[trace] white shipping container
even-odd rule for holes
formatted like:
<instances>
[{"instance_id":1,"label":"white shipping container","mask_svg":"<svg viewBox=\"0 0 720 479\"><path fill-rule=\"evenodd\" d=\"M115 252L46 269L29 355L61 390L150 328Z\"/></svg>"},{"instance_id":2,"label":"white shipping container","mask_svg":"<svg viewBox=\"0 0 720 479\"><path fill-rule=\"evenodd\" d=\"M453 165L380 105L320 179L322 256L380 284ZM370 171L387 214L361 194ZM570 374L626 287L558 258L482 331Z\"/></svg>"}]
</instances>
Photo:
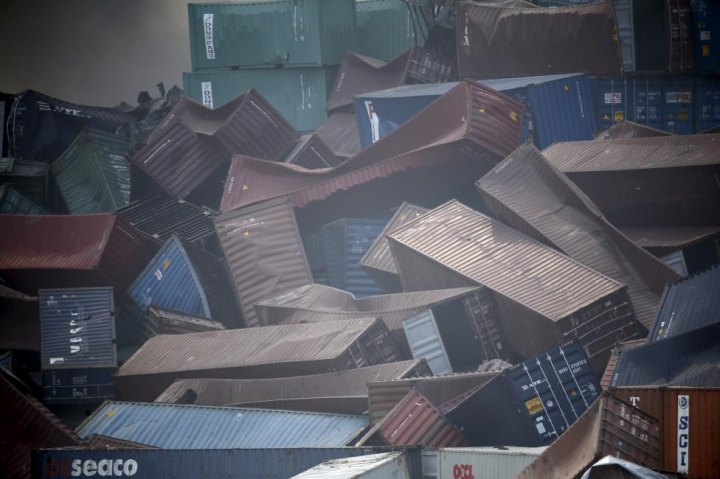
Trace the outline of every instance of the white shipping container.
<instances>
[{"instance_id":1,"label":"white shipping container","mask_svg":"<svg viewBox=\"0 0 720 479\"><path fill-rule=\"evenodd\" d=\"M403 320L403 328L414 359L425 357L429 367L434 375L449 374L453 373L452 367L444 345L432 310L426 310Z\"/></svg>"},{"instance_id":2,"label":"white shipping container","mask_svg":"<svg viewBox=\"0 0 720 479\"><path fill-rule=\"evenodd\" d=\"M402 452L395 452L353 457L327 461L300 474L291 479L410 479L409 473L405 458Z\"/></svg>"},{"instance_id":3,"label":"white shipping container","mask_svg":"<svg viewBox=\"0 0 720 479\"><path fill-rule=\"evenodd\" d=\"M514 479L518 473L533 461L544 451L547 447L516 447L509 446L505 447L457 448L439 449L437 454L438 474L438 479L470 478L481 479Z\"/></svg>"}]
</instances>

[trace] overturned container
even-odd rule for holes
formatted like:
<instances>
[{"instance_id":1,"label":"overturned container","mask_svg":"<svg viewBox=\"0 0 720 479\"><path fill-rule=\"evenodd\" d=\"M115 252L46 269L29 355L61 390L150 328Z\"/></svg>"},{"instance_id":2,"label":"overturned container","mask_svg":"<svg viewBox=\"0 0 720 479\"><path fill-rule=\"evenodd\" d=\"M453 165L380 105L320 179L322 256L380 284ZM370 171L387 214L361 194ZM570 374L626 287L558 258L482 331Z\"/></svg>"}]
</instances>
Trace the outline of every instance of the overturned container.
<instances>
[{"instance_id":1,"label":"overturned container","mask_svg":"<svg viewBox=\"0 0 720 479\"><path fill-rule=\"evenodd\" d=\"M403 452L392 452L342 459L336 459L322 463L304 472L293 477L293 479L330 479L340 477L344 477L360 479L380 479L384 478L403 479L411 479L408 471Z\"/></svg>"},{"instance_id":2,"label":"overturned container","mask_svg":"<svg viewBox=\"0 0 720 479\"><path fill-rule=\"evenodd\" d=\"M458 477L478 477L484 479L501 479L512 478L547 449L546 447L526 448L511 446L502 446L498 447L472 448L445 448L437 450L437 474L439 479L452 479Z\"/></svg>"},{"instance_id":3,"label":"overturned container","mask_svg":"<svg viewBox=\"0 0 720 479\"><path fill-rule=\"evenodd\" d=\"M227 328L224 324L214 321L180 312L154 306L150 306L145 313L145 321L143 324L143 341L146 341L157 334L185 334L199 332L205 332L223 330Z\"/></svg>"}]
</instances>

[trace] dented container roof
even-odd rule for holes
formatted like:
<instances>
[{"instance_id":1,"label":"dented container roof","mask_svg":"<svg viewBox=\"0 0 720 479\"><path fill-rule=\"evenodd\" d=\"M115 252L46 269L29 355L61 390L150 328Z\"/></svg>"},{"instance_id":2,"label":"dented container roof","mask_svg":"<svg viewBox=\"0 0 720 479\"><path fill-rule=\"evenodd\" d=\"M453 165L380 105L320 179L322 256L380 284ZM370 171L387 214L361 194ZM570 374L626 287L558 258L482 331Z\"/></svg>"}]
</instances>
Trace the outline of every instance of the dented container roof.
<instances>
[{"instance_id":1,"label":"dented container roof","mask_svg":"<svg viewBox=\"0 0 720 479\"><path fill-rule=\"evenodd\" d=\"M660 137L673 136L673 134L644 125L629 121L623 121L614 125L598 135L595 140L600 141L610 139L624 139L637 138Z\"/></svg>"},{"instance_id":2,"label":"dented container roof","mask_svg":"<svg viewBox=\"0 0 720 479\"><path fill-rule=\"evenodd\" d=\"M361 416L339 415L302 412L263 410L257 409L146 403L118 402L105 402L76 429L80 437L89 438L93 433L166 449L223 449L301 447L327 447L346 446L367 426L367 419Z\"/></svg>"}]
</instances>

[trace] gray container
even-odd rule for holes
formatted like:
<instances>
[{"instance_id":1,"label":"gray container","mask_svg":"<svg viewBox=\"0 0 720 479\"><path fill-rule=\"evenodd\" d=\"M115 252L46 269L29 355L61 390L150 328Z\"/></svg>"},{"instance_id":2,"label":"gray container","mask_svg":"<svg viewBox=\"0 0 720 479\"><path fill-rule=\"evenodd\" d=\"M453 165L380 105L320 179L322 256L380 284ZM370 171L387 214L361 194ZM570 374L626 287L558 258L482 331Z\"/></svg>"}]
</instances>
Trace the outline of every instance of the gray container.
<instances>
[{"instance_id":1,"label":"gray container","mask_svg":"<svg viewBox=\"0 0 720 479\"><path fill-rule=\"evenodd\" d=\"M442 479L453 479L458 476L456 471L460 472L461 477L473 477L485 479L511 479L537 458L548 447L536 447L532 448L524 447L503 446L502 447L466 448L445 448L437 451L437 478Z\"/></svg>"},{"instance_id":2,"label":"gray container","mask_svg":"<svg viewBox=\"0 0 720 479\"><path fill-rule=\"evenodd\" d=\"M453 373L452 367L433 314L432 310L426 310L408 318L403 321L403 326L413 357L418 358L424 357L434 375L447 374Z\"/></svg>"},{"instance_id":3,"label":"gray container","mask_svg":"<svg viewBox=\"0 0 720 479\"><path fill-rule=\"evenodd\" d=\"M340 477L358 479L410 479L410 477L404 456L402 452L390 452L356 457L331 460L318 465L313 468L293 477L292 479L336 479Z\"/></svg>"}]
</instances>

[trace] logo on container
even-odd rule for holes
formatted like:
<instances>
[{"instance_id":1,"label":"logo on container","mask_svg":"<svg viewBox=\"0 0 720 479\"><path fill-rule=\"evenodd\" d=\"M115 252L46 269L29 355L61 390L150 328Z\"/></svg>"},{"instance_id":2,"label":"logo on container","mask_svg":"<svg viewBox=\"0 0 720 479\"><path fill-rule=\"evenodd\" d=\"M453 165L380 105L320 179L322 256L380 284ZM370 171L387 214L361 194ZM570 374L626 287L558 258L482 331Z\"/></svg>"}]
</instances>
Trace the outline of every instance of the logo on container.
<instances>
[{"instance_id":1,"label":"logo on container","mask_svg":"<svg viewBox=\"0 0 720 479\"><path fill-rule=\"evenodd\" d=\"M97 461L89 459L90 460L73 459L75 460L65 459L61 460L49 459L45 465L45 477L92 477L96 476L105 477L129 477L135 475L138 471L138 465L135 460L111 459L104 459Z\"/></svg>"},{"instance_id":2,"label":"logo on container","mask_svg":"<svg viewBox=\"0 0 720 479\"><path fill-rule=\"evenodd\" d=\"M209 108L213 108L212 84L211 82L202 82L201 86L202 92L202 101L203 105Z\"/></svg>"},{"instance_id":3,"label":"logo on container","mask_svg":"<svg viewBox=\"0 0 720 479\"><path fill-rule=\"evenodd\" d=\"M471 464L456 464L453 468L453 479L475 479L473 473L473 468Z\"/></svg>"},{"instance_id":4,"label":"logo on container","mask_svg":"<svg viewBox=\"0 0 720 479\"><path fill-rule=\"evenodd\" d=\"M215 54L213 38L213 20L214 14L203 14L203 25L205 45L206 49L206 53L207 59L215 59Z\"/></svg>"},{"instance_id":5,"label":"logo on container","mask_svg":"<svg viewBox=\"0 0 720 479\"><path fill-rule=\"evenodd\" d=\"M689 395L678 395L678 422L677 445L677 472L682 472L687 473L689 468L688 466L689 460Z\"/></svg>"}]
</instances>

